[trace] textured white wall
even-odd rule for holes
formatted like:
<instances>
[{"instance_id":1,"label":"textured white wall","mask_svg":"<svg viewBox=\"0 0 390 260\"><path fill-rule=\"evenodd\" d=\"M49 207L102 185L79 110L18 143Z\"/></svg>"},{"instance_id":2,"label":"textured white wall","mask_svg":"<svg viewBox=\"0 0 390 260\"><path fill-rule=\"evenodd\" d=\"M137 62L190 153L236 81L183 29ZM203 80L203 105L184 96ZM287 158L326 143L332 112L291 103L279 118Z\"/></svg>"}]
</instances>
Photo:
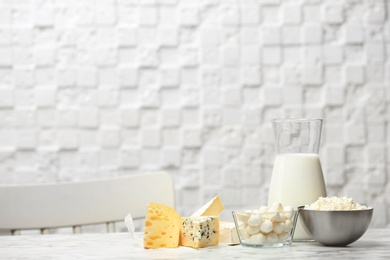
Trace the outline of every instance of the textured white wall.
<instances>
[{"instance_id":1,"label":"textured white wall","mask_svg":"<svg viewBox=\"0 0 390 260\"><path fill-rule=\"evenodd\" d=\"M350 196L361 203L375 207L373 227L390 226L390 175L389 80L390 23L388 19L390 5L388 0L274 0L210 1L149 0L145 1L113 0L51 0L0 0L0 183L60 182L108 177L149 170L166 169L175 179L178 212L187 215L218 192L227 208L223 216L230 219L230 209L266 203L274 156L271 119L277 117L324 117L321 157L329 195Z\"/></svg>"}]
</instances>

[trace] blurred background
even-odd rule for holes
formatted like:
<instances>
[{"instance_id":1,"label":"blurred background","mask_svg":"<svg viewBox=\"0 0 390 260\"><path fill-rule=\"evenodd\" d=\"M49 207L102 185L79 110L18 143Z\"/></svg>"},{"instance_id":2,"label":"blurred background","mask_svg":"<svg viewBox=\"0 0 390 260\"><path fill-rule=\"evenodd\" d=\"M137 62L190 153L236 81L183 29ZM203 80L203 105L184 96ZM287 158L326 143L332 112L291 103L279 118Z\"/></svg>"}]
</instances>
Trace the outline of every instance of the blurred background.
<instances>
[{"instance_id":1,"label":"blurred background","mask_svg":"<svg viewBox=\"0 0 390 260\"><path fill-rule=\"evenodd\" d=\"M389 57L390 45L389 2L385 0L241 0L205 0L201 1L179 0L69 0L1 0L0 5L0 184L65 182L104 178L155 170L166 170L173 176L176 190L176 208L180 215L188 215L219 193L226 209L221 217L230 219L231 209L266 204L275 153L271 120L278 117L316 117L324 119L320 155L329 196L349 196L358 202L375 208L371 227L390 227L390 130Z\"/></svg>"}]
</instances>

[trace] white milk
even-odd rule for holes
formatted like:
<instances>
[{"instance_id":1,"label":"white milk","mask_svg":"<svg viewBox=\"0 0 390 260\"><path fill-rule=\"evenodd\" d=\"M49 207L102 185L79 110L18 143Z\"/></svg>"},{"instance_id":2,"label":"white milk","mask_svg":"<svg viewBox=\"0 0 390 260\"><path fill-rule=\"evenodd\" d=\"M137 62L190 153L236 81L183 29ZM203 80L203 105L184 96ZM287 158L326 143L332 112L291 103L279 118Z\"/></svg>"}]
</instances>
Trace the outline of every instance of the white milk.
<instances>
[{"instance_id":1,"label":"white milk","mask_svg":"<svg viewBox=\"0 0 390 260\"><path fill-rule=\"evenodd\" d=\"M276 155L271 181L268 202L269 206L274 202L281 202L283 206L288 206L296 207L309 204L315 201L321 196L326 197L326 190L320 160L318 154L300 153L296 153L294 154L280 154ZM294 236L294 240L309 240L310 238L306 233L298 220Z\"/></svg>"}]
</instances>

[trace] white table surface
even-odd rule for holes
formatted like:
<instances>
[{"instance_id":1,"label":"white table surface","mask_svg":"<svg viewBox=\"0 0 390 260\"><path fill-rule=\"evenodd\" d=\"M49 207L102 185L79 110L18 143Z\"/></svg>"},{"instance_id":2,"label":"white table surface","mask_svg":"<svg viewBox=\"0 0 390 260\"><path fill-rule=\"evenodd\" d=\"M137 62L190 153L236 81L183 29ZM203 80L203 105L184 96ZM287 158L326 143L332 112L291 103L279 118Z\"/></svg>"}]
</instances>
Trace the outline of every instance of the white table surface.
<instances>
[{"instance_id":1,"label":"white table surface","mask_svg":"<svg viewBox=\"0 0 390 260\"><path fill-rule=\"evenodd\" d=\"M358 241L346 247L327 247L315 242L293 242L290 247L280 248L250 248L239 245L234 246L222 245L200 249L182 247L171 249L164 248L160 249L144 249L142 242L143 234L137 232L133 240L128 233L86 234L63 234L7 236L0 236L0 259L75 259L79 260L88 259L233 259L237 258L246 259L252 258L265 259L331 259L336 257L343 259L390 259L390 229L369 229Z\"/></svg>"}]
</instances>

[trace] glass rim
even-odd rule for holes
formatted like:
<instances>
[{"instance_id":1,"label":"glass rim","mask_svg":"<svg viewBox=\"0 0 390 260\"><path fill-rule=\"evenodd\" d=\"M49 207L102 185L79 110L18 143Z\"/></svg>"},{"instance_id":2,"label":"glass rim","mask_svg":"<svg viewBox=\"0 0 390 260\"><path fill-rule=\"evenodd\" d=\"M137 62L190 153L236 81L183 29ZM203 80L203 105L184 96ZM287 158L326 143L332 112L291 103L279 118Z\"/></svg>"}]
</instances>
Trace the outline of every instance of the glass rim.
<instances>
[{"instance_id":1,"label":"glass rim","mask_svg":"<svg viewBox=\"0 0 390 260\"><path fill-rule=\"evenodd\" d=\"M271 120L275 123L294 122L321 122L324 120L321 118L276 118Z\"/></svg>"},{"instance_id":2,"label":"glass rim","mask_svg":"<svg viewBox=\"0 0 390 260\"><path fill-rule=\"evenodd\" d=\"M232 210L232 214L261 214L259 215L266 214L274 214L275 212L280 213L287 213L291 212L295 213L299 212L299 209L295 208L291 211L287 211L283 210L284 211L267 212L259 213L261 212L257 213L256 213L251 212L257 209L240 210ZM252 211L250 212L247 211Z\"/></svg>"}]
</instances>

